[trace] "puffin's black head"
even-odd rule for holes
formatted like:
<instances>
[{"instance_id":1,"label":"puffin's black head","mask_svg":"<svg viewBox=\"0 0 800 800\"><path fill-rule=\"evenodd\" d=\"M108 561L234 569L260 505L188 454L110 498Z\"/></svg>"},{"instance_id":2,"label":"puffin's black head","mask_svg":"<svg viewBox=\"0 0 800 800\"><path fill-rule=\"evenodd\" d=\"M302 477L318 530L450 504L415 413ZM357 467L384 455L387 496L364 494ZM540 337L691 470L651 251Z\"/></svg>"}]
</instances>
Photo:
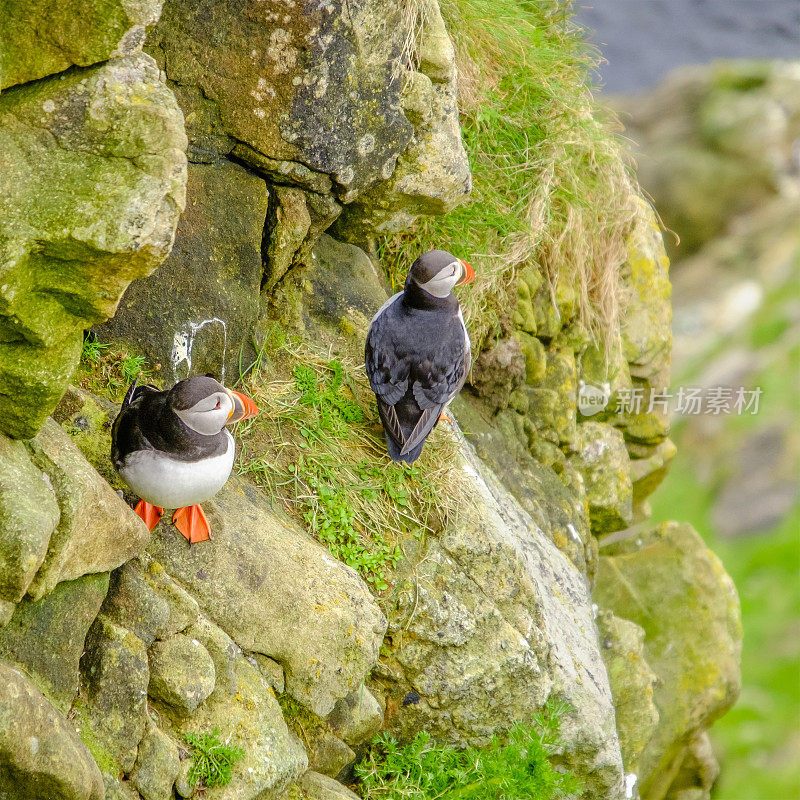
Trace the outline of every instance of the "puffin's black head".
<instances>
[{"instance_id":1,"label":"puffin's black head","mask_svg":"<svg viewBox=\"0 0 800 800\"><path fill-rule=\"evenodd\" d=\"M421 289L436 297L441 298L447 297L455 286L471 282L475 277L474 272L468 263L443 250L432 250L419 257L412 265L409 276Z\"/></svg>"},{"instance_id":2,"label":"puffin's black head","mask_svg":"<svg viewBox=\"0 0 800 800\"><path fill-rule=\"evenodd\" d=\"M186 426L198 433L205 435L213 435L219 433L225 425L253 416L258 413L258 409L251 399L239 393L229 390L211 376L194 376L178 382L167 394L167 404Z\"/></svg>"}]
</instances>

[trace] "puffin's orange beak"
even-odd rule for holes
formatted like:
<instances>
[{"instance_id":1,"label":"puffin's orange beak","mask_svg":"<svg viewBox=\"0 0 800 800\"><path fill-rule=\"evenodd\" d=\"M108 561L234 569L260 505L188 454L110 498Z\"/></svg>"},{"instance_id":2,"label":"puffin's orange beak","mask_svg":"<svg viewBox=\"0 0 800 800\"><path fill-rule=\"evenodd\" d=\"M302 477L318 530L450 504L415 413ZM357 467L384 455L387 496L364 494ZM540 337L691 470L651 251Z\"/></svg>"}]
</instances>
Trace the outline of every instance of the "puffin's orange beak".
<instances>
[{"instance_id":1,"label":"puffin's orange beak","mask_svg":"<svg viewBox=\"0 0 800 800\"><path fill-rule=\"evenodd\" d=\"M254 401L246 395L232 390L228 390L234 402L234 408L226 424L231 424L254 417L260 412Z\"/></svg>"},{"instance_id":2,"label":"puffin's orange beak","mask_svg":"<svg viewBox=\"0 0 800 800\"><path fill-rule=\"evenodd\" d=\"M455 285L463 285L468 284L475 280L475 273L473 269L470 264L462 259L459 259L464 267L462 279Z\"/></svg>"}]
</instances>

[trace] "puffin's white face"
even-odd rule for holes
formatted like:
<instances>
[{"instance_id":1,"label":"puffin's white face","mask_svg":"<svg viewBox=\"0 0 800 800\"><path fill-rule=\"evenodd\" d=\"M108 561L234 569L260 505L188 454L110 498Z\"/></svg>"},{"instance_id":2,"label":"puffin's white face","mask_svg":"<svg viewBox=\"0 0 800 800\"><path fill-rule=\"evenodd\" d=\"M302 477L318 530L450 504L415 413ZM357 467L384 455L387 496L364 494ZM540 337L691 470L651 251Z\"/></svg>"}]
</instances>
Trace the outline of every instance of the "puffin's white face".
<instances>
[{"instance_id":1,"label":"puffin's white face","mask_svg":"<svg viewBox=\"0 0 800 800\"><path fill-rule=\"evenodd\" d=\"M224 427L234 412L235 404L233 399L227 391L220 390L202 399L190 408L181 410L174 409L174 413L180 418L187 427L196 432L205 435L213 435L219 433Z\"/></svg>"},{"instance_id":2,"label":"puffin's white face","mask_svg":"<svg viewBox=\"0 0 800 800\"><path fill-rule=\"evenodd\" d=\"M448 296L454 287L461 279L465 272L465 269L461 260L455 259L442 269L432 278L426 282L417 284L421 289L438 298L444 298Z\"/></svg>"}]
</instances>

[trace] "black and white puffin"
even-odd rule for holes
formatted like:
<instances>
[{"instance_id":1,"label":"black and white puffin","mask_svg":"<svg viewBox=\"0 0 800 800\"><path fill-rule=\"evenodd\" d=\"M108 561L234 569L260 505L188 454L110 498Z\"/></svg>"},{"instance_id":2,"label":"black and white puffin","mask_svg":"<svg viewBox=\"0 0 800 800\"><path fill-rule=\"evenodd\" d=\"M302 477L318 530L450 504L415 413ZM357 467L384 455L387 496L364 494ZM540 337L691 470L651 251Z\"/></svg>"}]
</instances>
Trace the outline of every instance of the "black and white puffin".
<instances>
[{"instance_id":1,"label":"black and white puffin","mask_svg":"<svg viewBox=\"0 0 800 800\"><path fill-rule=\"evenodd\" d=\"M471 282L476 275L468 263L443 250L432 250L419 257L412 265L403 290L392 297L380 308L370 324L365 344L365 366L370 385L375 394L390 457L396 461L414 462L419 456L427 437L440 419L440 415L461 389L469 371L471 359L470 342L458 301L451 291L455 286Z\"/></svg>"},{"instance_id":2,"label":"black and white puffin","mask_svg":"<svg viewBox=\"0 0 800 800\"><path fill-rule=\"evenodd\" d=\"M233 438L225 426L256 415L259 409L249 397L228 389L212 377L196 376L181 381L165 392L136 382L130 386L112 429L112 459L115 467L128 485L141 499L135 510L152 531L166 508L177 508L172 522L191 543L210 539L210 525L199 503L209 499L220 490L230 476L236 447Z\"/></svg>"}]
</instances>

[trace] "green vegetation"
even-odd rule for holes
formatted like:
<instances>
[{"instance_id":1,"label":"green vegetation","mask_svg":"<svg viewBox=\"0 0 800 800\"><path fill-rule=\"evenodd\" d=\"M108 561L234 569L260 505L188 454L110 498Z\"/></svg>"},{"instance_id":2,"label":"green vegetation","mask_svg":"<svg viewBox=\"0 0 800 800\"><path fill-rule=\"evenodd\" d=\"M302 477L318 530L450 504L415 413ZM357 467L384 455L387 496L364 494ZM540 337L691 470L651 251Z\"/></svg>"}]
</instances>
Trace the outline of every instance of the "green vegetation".
<instances>
[{"instance_id":1,"label":"green vegetation","mask_svg":"<svg viewBox=\"0 0 800 800\"><path fill-rule=\"evenodd\" d=\"M238 473L248 475L303 521L307 530L330 549L333 555L358 571L378 594L388 590L390 570L401 557L404 538L438 532L446 513L452 512L452 495L459 484L450 477L454 448L450 437L436 433L427 444L420 461L413 465L394 463L388 459L381 427L360 359L344 351L336 358L303 342L270 338L259 356L259 365L249 372L245 383L263 413L241 428L242 448L238 464Z\"/></svg>"},{"instance_id":2,"label":"green vegetation","mask_svg":"<svg viewBox=\"0 0 800 800\"><path fill-rule=\"evenodd\" d=\"M242 749L221 742L219 738L220 732L216 726L211 734L203 733L184 733L184 739L191 748L192 763L188 775L188 781L193 786L199 784L203 787L224 786L231 782L233 764L244 757L244 753Z\"/></svg>"},{"instance_id":3,"label":"green vegetation","mask_svg":"<svg viewBox=\"0 0 800 800\"><path fill-rule=\"evenodd\" d=\"M548 760L556 752L559 742L559 718L567 710L564 706L555 704L536 716L531 724L515 724L510 731L504 745L495 737L488 747L460 750L433 742L428 733L420 732L410 744L401 747L388 733L380 735L356 770L363 800L546 800L571 797L581 790L580 784L571 773L556 771Z\"/></svg>"},{"instance_id":4,"label":"green vegetation","mask_svg":"<svg viewBox=\"0 0 800 800\"><path fill-rule=\"evenodd\" d=\"M153 372L149 369L145 357L130 354L104 343L89 335L84 339L80 360L73 381L84 388L117 403L121 402L129 385L136 379L142 381L151 379Z\"/></svg>"},{"instance_id":5,"label":"green vegetation","mask_svg":"<svg viewBox=\"0 0 800 800\"><path fill-rule=\"evenodd\" d=\"M598 56L585 43L583 32L570 22L570 3L557 0L443 0L442 11L457 48L462 133L473 175L473 193L467 202L444 217L425 220L415 230L385 242L381 254L395 286L401 285L412 259L431 247L443 247L474 264L478 280L460 294L475 348L510 325L506 310L513 307L516 271L528 265L538 269L549 282L554 297L559 286L576 291L579 317L586 328L601 339L616 340L620 299L619 266L625 259L624 237L637 211L631 199L631 186L612 119L604 119L592 100L587 82Z\"/></svg>"}]
</instances>

